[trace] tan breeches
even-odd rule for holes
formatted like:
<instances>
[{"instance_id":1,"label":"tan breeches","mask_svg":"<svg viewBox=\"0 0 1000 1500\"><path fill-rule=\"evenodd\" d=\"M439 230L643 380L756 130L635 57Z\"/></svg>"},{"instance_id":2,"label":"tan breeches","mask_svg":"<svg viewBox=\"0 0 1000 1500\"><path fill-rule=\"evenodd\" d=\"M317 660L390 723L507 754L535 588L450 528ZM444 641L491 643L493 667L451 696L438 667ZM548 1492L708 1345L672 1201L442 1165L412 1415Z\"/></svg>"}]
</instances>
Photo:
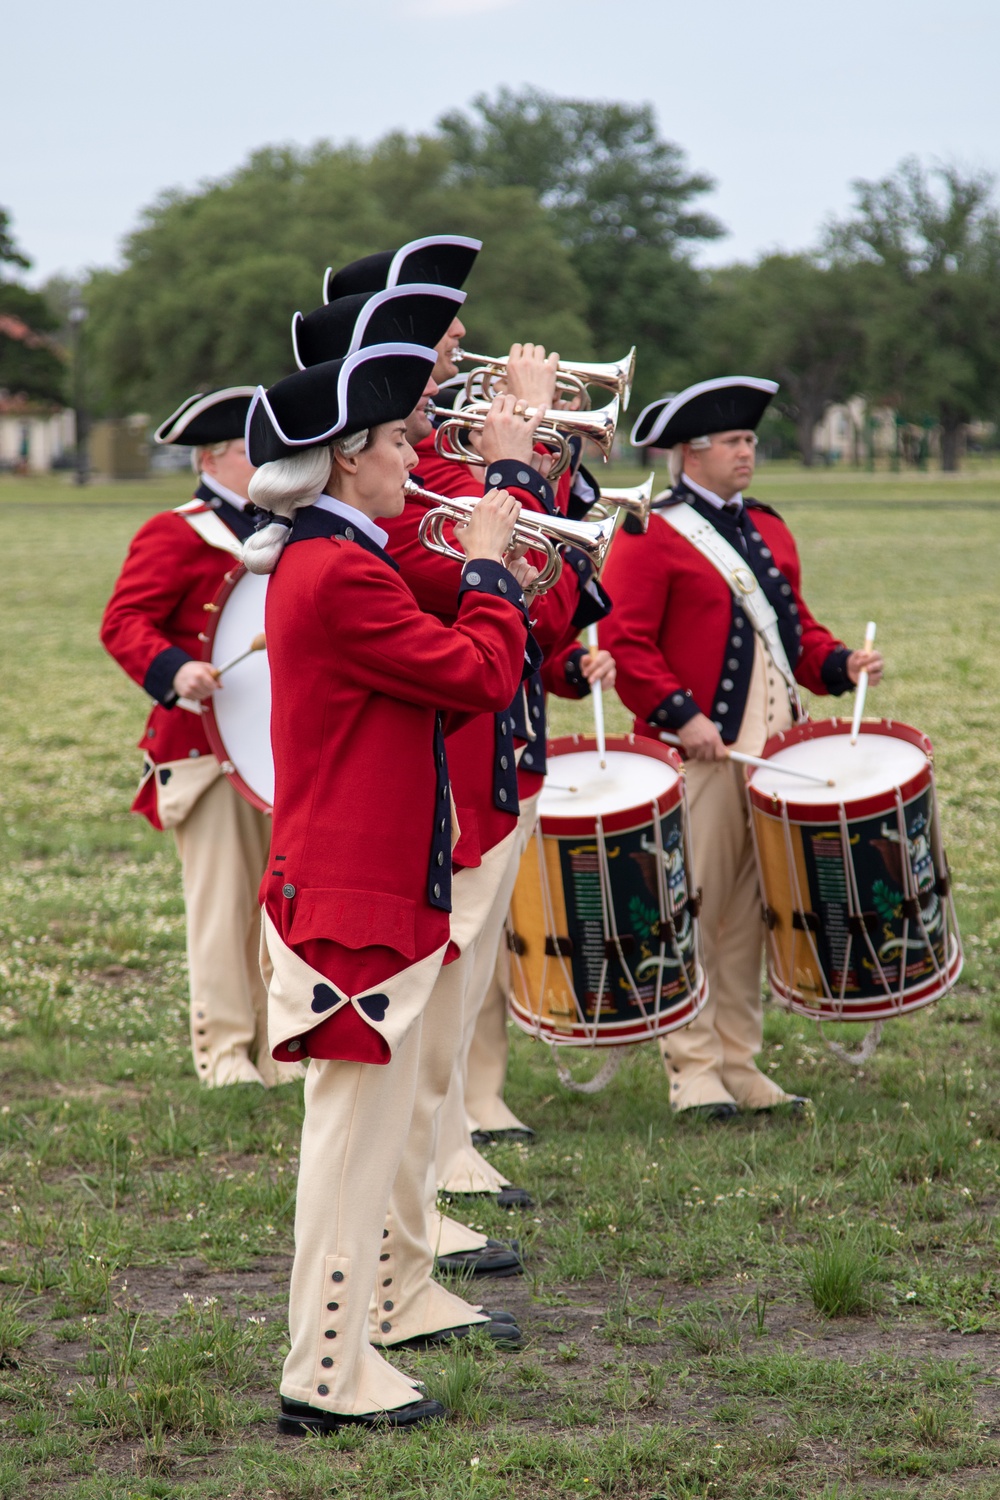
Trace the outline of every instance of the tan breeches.
<instances>
[{"instance_id":1,"label":"tan breeches","mask_svg":"<svg viewBox=\"0 0 1000 1500\"><path fill-rule=\"evenodd\" d=\"M390 1190L403 1153L416 1092L422 1023L418 1018L386 1066L313 1059L308 1067L295 1216L295 1254L291 1279L289 1314L291 1348L285 1363L280 1391L286 1397L334 1412L357 1413L396 1408L419 1398L411 1381L390 1366L369 1342L369 1306L372 1287L377 1281L383 1301L391 1302L394 1290L383 1244L383 1230Z\"/></svg>"},{"instance_id":2,"label":"tan breeches","mask_svg":"<svg viewBox=\"0 0 1000 1500\"><path fill-rule=\"evenodd\" d=\"M461 1037L453 1059L453 1070L446 1098L442 1108L437 1151L437 1184L442 1189L455 1192L494 1192L508 1181L477 1151L472 1142L466 1103L466 1078L471 1047L484 1002L490 993L496 970L497 955L522 854L536 820L538 795L523 804L502 874L472 950ZM504 1074L506 1065L506 1030L504 1025Z\"/></svg>"},{"instance_id":3,"label":"tan breeches","mask_svg":"<svg viewBox=\"0 0 1000 1500\"><path fill-rule=\"evenodd\" d=\"M192 1050L198 1077L209 1087L241 1082L274 1084L302 1074L301 1067L274 1064L267 1047L266 990L259 971L260 912L257 894L269 853L270 820L243 799L226 779L220 777L201 795L183 821L173 829L180 860L186 912Z\"/></svg>"}]
</instances>

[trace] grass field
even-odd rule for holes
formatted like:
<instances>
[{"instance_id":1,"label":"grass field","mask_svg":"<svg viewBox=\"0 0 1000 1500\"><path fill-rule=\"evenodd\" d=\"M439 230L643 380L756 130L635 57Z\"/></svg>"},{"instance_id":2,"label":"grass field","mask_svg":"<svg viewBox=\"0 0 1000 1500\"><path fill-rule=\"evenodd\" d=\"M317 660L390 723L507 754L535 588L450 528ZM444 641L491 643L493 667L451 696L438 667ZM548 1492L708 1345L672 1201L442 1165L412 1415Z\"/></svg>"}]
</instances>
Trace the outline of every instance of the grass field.
<instances>
[{"instance_id":1,"label":"grass field","mask_svg":"<svg viewBox=\"0 0 1000 1500\"><path fill-rule=\"evenodd\" d=\"M672 1121L655 1051L637 1048L604 1094L579 1098L561 1089L543 1048L516 1038L510 1093L514 1108L540 1130L534 1148L497 1148L496 1162L539 1203L515 1222L490 1207L475 1222L525 1242L529 1274L487 1287L490 1303L516 1311L528 1337L522 1352L500 1355L480 1347L401 1360L453 1409L449 1423L409 1437L348 1435L325 1443L276 1439L273 1421L281 1360L301 1094L201 1091L191 1073L186 1028L182 898L171 843L128 814L145 702L97 645L96 624L129 538L144 517L190 493L183 476L117 488L0 478L4 546L0 1006L0 1498L317 1500L323 1496L479 1500L601 1496L717 1500L936 1500L1000 1496L1000 1102L998 1098L1000 906L997 804L999 470L982 466L957 476L815 473L770 465L754 488L787 516L801 544L807 596L819 617L854 643L875 617L889 675L868 706L930 733L968 960L960 988L935 1008L890 1024L874 1060L858 1071L833 1060L813 1025L768 1007L766 1066L816 1105L809 1121L746 1120L715 1129ZM584 706L558 704L554 729L587 725ZM610 727L626 728L628 716L610 704Z\"/></svg>"}]
</instances>

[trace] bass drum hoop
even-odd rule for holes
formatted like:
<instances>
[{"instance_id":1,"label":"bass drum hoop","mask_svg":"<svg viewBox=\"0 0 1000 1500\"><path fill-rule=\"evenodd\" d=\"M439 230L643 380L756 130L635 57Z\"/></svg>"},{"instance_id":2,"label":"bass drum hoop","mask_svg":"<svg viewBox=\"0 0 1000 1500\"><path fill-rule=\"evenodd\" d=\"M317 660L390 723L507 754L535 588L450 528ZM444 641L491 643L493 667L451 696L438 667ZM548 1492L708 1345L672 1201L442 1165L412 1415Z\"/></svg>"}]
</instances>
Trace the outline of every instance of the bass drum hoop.
<instances>
[{"instance_id":1,"label":"bass drum hoop","mask_svg":"<svg viewBox=\"0 0 1000 1500\"><path fill-rule=\"evenodd\" d=\"M203 722L211 750L220 763L223 773L241 797L257 810L268 815L272 813L272 804L266 800L245 780L224 739L216 714L213 693L203 705ZM225 606L244 577L255 577L243 565L238 564L226 576L209 609L207 626L203 634L202 660L214 665L213 655L216 638Z\"/></svg>"}]
</instances>

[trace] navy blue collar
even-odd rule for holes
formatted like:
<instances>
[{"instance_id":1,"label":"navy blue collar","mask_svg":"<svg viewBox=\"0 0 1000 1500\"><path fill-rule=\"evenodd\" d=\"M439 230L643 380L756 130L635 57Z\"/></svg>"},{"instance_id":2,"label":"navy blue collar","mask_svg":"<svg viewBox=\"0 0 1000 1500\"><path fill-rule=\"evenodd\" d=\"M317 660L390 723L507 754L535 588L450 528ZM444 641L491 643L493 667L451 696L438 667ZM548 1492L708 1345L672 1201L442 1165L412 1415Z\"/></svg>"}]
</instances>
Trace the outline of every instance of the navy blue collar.
<instances>
[{"instance_id":1,"label":"navy blue collar","mask_svg":"<svg viewBox=\"0 0 1000 1500\"><path fill-rule=\"evenodd\" d=\"M221 497L205 483L199 483L194 498L200 500L213 510L237 538L242 541L254 534L253 518Z\"/></svg>"},{"instance_id":2,"label":"navy blue collar","mask_svg":"<svg viewBox=\"0 0 1000 1500\"><path fill-rule=\"evenodd\" d=\"M347 519L333 512L311 505L295 511L291 534L286 545L307 540L341 537L354 543L386 563L398 573L399 566L388 553L358 527L354 527Z\"/></svg>"}]
</instances>

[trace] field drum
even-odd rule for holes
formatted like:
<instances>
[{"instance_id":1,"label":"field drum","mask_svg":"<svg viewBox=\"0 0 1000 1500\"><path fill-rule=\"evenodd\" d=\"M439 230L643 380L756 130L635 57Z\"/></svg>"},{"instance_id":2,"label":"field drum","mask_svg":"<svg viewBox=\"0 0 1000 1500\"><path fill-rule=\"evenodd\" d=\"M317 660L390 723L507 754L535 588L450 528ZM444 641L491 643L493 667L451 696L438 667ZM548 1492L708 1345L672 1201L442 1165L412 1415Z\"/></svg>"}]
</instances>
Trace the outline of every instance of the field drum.
<instances>
[{"instance_id":1,"label":"field drum","mask_svg":"<svg viewBox=\"0 0 1000 1500\"><path fill-rule=\"evenodd\" d=\"M607 738L606 769L600 767L594 739L573 735L548 743L548 778L540 796L537 829L522 858L510 909L511 1015L519 1027L533 1036L564 1047L615 1047L652 1040L689 1022L708 997L697 932L697 898L692 890L683 776L677 753L651 740L625 736Z\"/></svg>"},{"instance_id":2,"label":"field drum","mask_svg":"<svg viewBox=\"0 0 1000 1500\"><path fill-rule=\"evenodd\" d=\"M267 655L266 650L254 652L225 671L221 688L204 703L204 722L210 746L235 789L258 810L271 812L274 794L274 772L270 736L271 691ZM209 622L204 635L203 658L219 668L247 650L256 636L264 631L264 608L268 577L237 568L226 578L209 611Z\"/></svg>"},{"instance_id":3,"label":"field drum","mask_svg":"<svg viewBox=\"0 0 1000 1500\"><path fill-rule=\"evenodd\" d=\"M912 727L889 721L865 721L856 744L850 745L850 722L835 720L803 722L772 738L761 753L770 765L748 774L747 794L767 929L768 974L775 996L793 1011L815 1018L844 1021L878 1021L921 1008L943 996L959 978L963 957L939 822L930 739ZM822 778L816 785L781 774L784 766Z\"/></svg>"}]
</instances>

